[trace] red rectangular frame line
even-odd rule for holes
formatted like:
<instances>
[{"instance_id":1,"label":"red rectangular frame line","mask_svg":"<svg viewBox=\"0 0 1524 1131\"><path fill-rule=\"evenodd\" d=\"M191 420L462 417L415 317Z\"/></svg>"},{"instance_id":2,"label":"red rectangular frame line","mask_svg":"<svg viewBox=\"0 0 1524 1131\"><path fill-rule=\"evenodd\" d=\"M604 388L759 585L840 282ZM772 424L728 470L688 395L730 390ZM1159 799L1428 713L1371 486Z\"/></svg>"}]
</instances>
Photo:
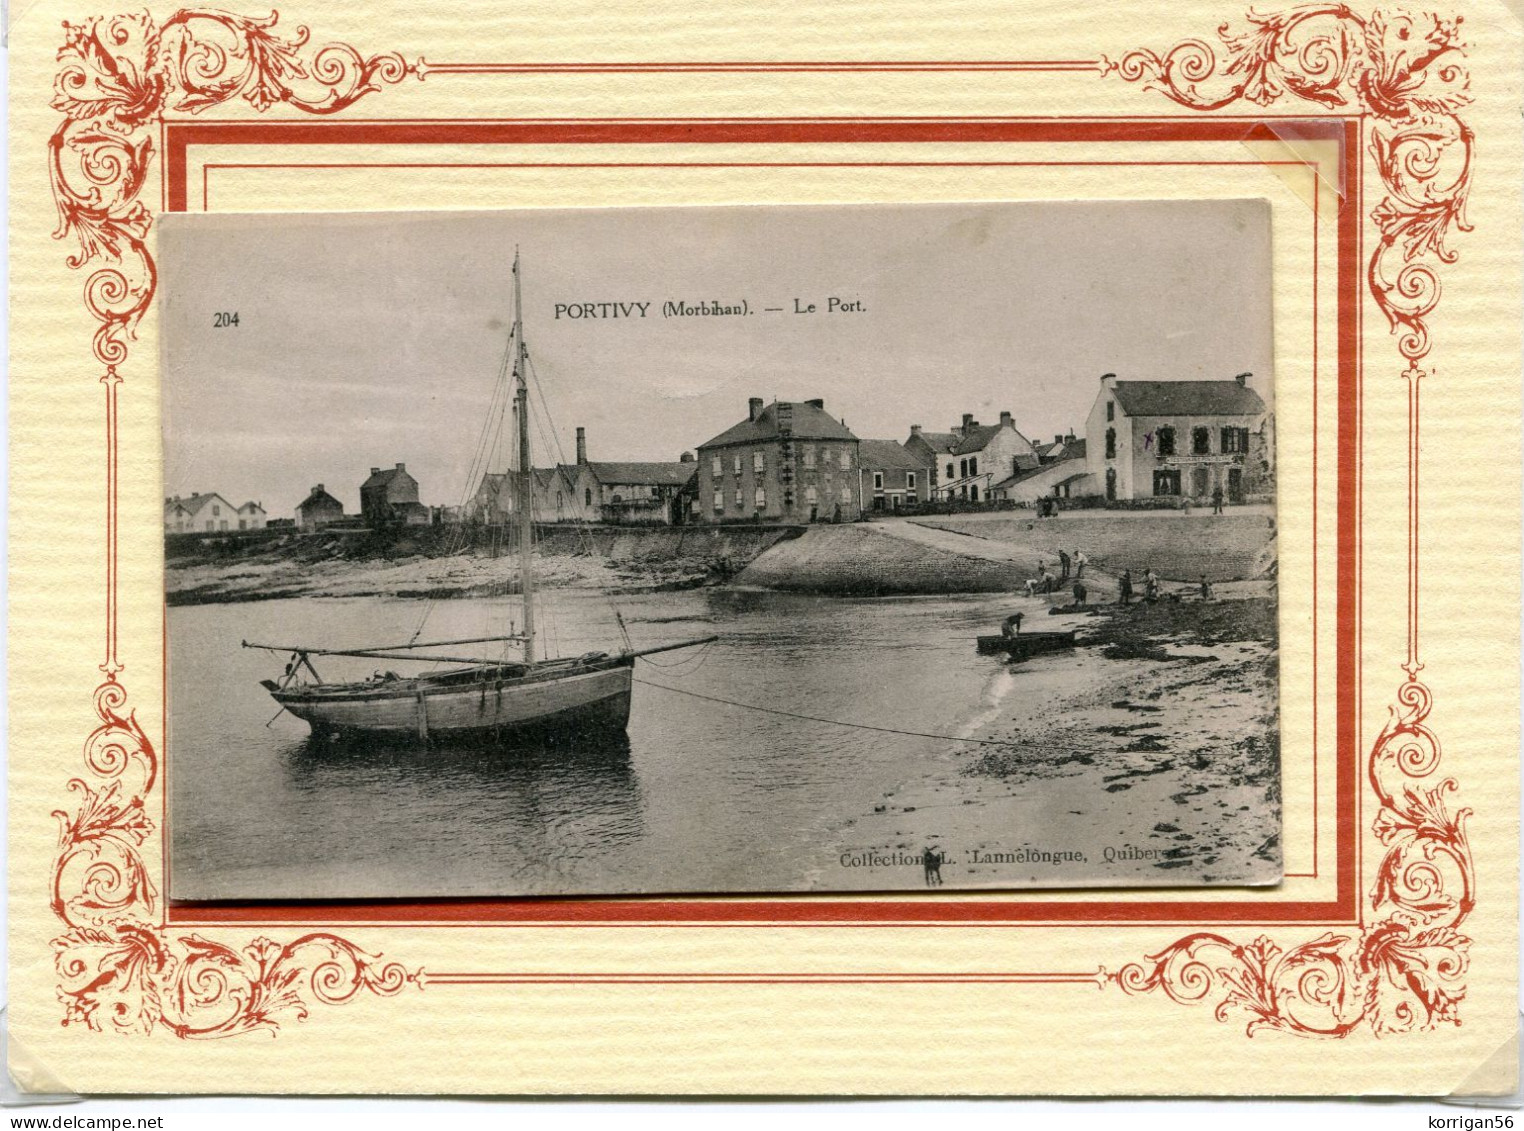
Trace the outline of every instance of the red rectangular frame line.
<instances>
[{"instance_id":1,"label":"red rectangular frame line","mask_svg":"<svg viewBox=\"0 0 1524 1131\"><path fill-rule=\"evenodd\" d=\"M857 899L816 895L334 902L287 904L168 904L165 922L177 925L228 923L264 926L298 924L484 926L976 926L1349 923L1359 921L1360 767L1358 720L1358 531L1360 246L1361 193L1358 118L1300 119L1299 137L1323 136L1340 144L1345 186L1337 217L1338 298L1337 313L1336 699L1335 752L1336 780L1335 893L1332 899L1291 902L1172 900L1082 901L897 898ZM189 211L189 148L196 145L490 145L794 143L1244 141L1278 137L1258 120L1170 118L1084 120L924 119L566 120L297 122L167 121L162 128L167 211ZM1007 164L992 162L925 162L929 165ZM842 164L903 165L907 162L838 162ZM1316 429L1313 438L1314 478L1318 459ZM1315 288L1314 335L1318 335Z\"/></svg>"}]
</instances>

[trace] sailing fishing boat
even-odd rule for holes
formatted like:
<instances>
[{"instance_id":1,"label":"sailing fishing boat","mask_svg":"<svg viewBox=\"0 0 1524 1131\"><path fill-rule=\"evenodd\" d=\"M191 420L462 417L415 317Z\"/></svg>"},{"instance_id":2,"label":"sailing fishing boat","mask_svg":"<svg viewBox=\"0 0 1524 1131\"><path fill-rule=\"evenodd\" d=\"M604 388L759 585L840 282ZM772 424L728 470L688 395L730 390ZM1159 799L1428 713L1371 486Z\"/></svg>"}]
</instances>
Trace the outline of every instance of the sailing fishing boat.
<instances>
[{"instance_id":1,"label":"sailing fishing boat","mask_svg":"<svg viewBox=\"0 0 1524 1131\"><path fill-rule=\"evenodd\" d=\"M339 649L243 642L243 647L291 654L281 679L260 682L282 709L307 722L315 735L370 735L433 742L462 738L499 738L531 728L575 733L595 729L625 729L630 714L634 664L637 657L700 645L715 640L714 636L634 650L586 653L572 658L537 658L533 537L533 464L531 459L527 373L530 360L523 330L520 270L517 252L513 264L514 320L509 342L517 437L515 493L523 631L512 634ZM457 665L408 677L386 672L355 682L323 682L312 657L341 656ZM438 654L438 648L517 643L523 647L520 661Z\"/></svg>"}]
</instances>

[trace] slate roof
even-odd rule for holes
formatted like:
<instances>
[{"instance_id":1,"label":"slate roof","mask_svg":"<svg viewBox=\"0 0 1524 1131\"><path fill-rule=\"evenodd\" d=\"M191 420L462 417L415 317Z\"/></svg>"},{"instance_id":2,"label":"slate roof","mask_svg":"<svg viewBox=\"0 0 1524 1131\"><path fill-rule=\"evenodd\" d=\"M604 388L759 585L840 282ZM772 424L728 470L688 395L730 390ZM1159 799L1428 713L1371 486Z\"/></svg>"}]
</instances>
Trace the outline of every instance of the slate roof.
<instances>
[{"instance_id":1,"label":"slate roof","mask_svg":"<svg viewBox=\"0 0 1524 1131\"><path fill-rule=\"evenodd\" d=\"M1082 439L1072 439L1056 444L1039 445L1036 450L1039 457L1043 462L1051 462L1050 453L1057 451L1059 461L1075 458L1084 458L1086 454L1086 441Z\"/></svg>"},{"instance_id":2,"label":"slate roof","mask_svg":"<svg viewBox=\"0 0 1524 1131\"><path fill-rule=\"evenodd\" d=\"M694 476L698 467L695 461L684 462L589 462L588 466L599 481L606 484L667 486L682 487Z\"/></svg>"},{"instance_id":3,"label":"slate roof","mask_svg":"<svg viewBox=\"0 0 1524 1131\"><path fill-rule=\"evenodd\" d=\"M856 436L840 422L824 411L804 402L775 402L760 411L756 420L742 421L701 445L706 448L777 439L780 435L777 418L777 409L784 403L792 407L792 438L802 440L857 440Z\"/></svg>"},{"instance_id":4,"label":"slate roof","mask_svg":"<svg viewBox=\"0 0 1524 1131\"><path fill-rule=\"evenodd\" d=\"M371 474L361 485L362 490L375 487L390 485L394 479L400 476L413 479L404 469L394 468L379 470Z\"/></svg>"},{"instance_id":5,"label":"slate roof","mask_svg":"<svg viewBox=\"0 0 1524 1131\"><path fill-rule=\"evenodd\" d=\"M207 504L214 500L220 501L231 507L229 503L218 494L214 493L200 493L184 498L168 500L165 504L165 513L170 514L176 506L186 510L190 515L194 516Z\"/></svg>"},{"instance_id":6,"label":"slate roof","mask_svg":"<svg viewBox=\"0 0 1524 1131\"><path fill-rule=\"evenodd\" d=\"M1194 381L1116 381L1114 391L1115 400L1128 415L1137 416L1256 415L1265 412L1265 405L1258 393L1235 380L1217 381Z\"/></svg>"},{"instance_id":7,"label":"slate roof","mask_svg":"<svg viewBox=\"0 0 1524 1131\"><path fill-rule=\"evenodd\" d=\"M339 508L342 512L342 503L325 490L313 490L297 509L302 510L312 506L325 505L331 505Z\"/></svg>"},{"instance_id":8,"label":"slate roof","mask_svg":"<svg viewBox=\"0 0 1524 1131\"><path fill-rule=\"evenodd\" d=\"M950 454L961 438L957 433L950 432L944 433L923 431L917 435L924 441L938 454Z\"/></svg>"},{"instance_id":9,"label":"slate roof","mask_svg":"<svg viewBox=\"0 0 1524 1131\"><path fill-rule=\"evenodd\" d=\"M981 451L1006 427L998 423L990 425L977 425L970 428L965 436L960 437L948 454L958 455L973 454ZM1019 431L1013 428L1017 435L1026 440Z\"/></svg>"},{"instance_id":10,"label":"slate roof","mask_svg":"<svg viewBox=\"0 0 1524 1131\"><path fill-rule=\"evenodd\" d=\"M925 465L918 460L900 443L892 440L870 439L859 439L859 463L862 468L870 470L897 469L912 471L921 470Z\"/></svg>"}]
</instances>

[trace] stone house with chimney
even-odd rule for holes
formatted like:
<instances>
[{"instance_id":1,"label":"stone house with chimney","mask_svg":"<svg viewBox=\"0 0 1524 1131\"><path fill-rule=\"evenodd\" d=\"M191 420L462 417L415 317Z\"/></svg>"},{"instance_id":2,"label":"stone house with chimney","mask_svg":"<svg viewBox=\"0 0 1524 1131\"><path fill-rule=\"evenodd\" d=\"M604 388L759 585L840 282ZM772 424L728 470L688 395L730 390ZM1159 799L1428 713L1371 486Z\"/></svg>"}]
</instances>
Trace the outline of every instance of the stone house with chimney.
<instances>
[{"instance_id":1,"label":"stone house with chimney","mask_svg":"<svg viewBox=\"0 0 1524 1131\"><path fill-rule=\"evenodd\" d=\"M372 466L370 475L360 486L361 516L366 525L375 528L396 525L428 525L431 519L430 511L419 502L419 482L407 472L404 463L397 463L394 468L384 469Z\"/></svg>"},{"instance_id":2,"label":"stone house with chimney","mask_svg":"<svg viewBox=\"0 0 1524 1131\"><path fill-rule=\"evenodd\" d=\"M694 521L712 523L748 520L781 522L856 521L862 512L859 440L843 423L825 412L823 400L765 402L756 396L748 401L748 417L698 447Z\"/></svg>"},{"instance_id":3,"label":"stone house with chimney","mask_svg":"<svg viewBox=\"0 0 1524 1131\"><path fill-rule=\"evenodd\" d=\"M299 529L305 531L313 531L330 524L342 521L345 517L343 507L339 500L326 492L324 485L320 483L314 486L307 497L296 509L296 522Z\"/></svg>"},{"instance_id":4,"label":"stone house with chimney","mask_svg":"<svg viewBox=\"0 0 1524 1131\"><path fill-rule=\"evenodd\" d=\"M1187 497L1204 502L1220 489L1226 502L1242 502L1251 485L1254 438L1265 427L1266 405L1258 393L1247 386L1248 373L1229 380L1124 381L1106 373L1086 423L1086 456L1097 490L1109 500L1129 500L1147 497Z\"/></svg>"}]
</instances>

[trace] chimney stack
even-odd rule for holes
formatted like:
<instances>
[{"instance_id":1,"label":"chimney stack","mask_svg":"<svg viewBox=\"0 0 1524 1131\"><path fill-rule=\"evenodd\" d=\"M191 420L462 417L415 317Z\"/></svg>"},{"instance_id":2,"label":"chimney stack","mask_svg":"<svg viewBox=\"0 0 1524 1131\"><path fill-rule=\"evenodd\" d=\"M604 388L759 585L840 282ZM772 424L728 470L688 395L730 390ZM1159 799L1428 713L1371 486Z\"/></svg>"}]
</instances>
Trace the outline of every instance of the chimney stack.
<instances>
[{"instance_id":1,"label":"chimney stack","mask_svg":"<svg viewBox=\"0 0 1524 1131\"><path fill-rule=\"evenodd\" d=\"M911 424L911 436L919 436L921 432L921 426L918 424Z\"/></svg>"},{"instance_id":2,"label":"chimney stack","mask_svg":"<svg viewBox=\"0 0 1524 1131\"><path fill-rule=\"evenodd\" d=\"M586 436L586 430L584 426L577 426L575 433L576 441L576 463L579 465L585 465L588 461L587 457Z\"/></svg>"},{"instance_id":3,"label":"chimney stack","mask_svg":"<svg viewBox=\"0 0 1524 1131\"><path fill-rule=\"evenodd\" d=\"M962 424L961 431L966 436L969 430L974 424L973 413L964 413L962 417Z\"/></svg>"},{"instance_id":4,"label":"chimney stack","mask_svg":"<svg viewBox=\"0 0 1524 1131\"><path fill-rule=\"evenodd\" d=\"M1055 445L1059 445L1063 443L1064 439L1062 435L1055 435L1054 442Z\"/></svg>"},{"instance_id":5,"label":"chimney stack","mask_svg":"<svg viewBox=\"0 0 1524 1131\"><path fill-rule=\"evenodd\" d=\"M824 405L824 401L820 398L806 400L806 404L812 407L823 411Z\"/></svg>"},{"instance_id":6,"label":"chimney stack","mask_svg":"<svg viewBox=\"0 0 1524 1131\"><path fill-rule=\"evenodd\" d=\"M320 483L313 488L313 494L325 492L324 484Z\"/></svg>"},{"instance_id":7,"label":"chimney stack","mask_svg":"<svg viewBox=\"0 0 1524 1131\"><path fill-rule=\"evenodd\" d=\"M1076 435L1071 429L1064 438L1064 443L1072 443L1076 442Z\"/></svg>"},{"instance_id":8,"label":"chimney stack","mask_svg":"<svg viewBox=\"0 0 1524 1131\"><path fill-rule=\"evenodd\" d=\"M1002 427L1013 427L1013 420L1011 411L1002 411L1000 414L1000 423Z\"/></svg>"},{"instance_id":9,"label":"chimney stack","mask_svg":"<svg viewBox=\"0 0 1524 1131\"><path fill-rule=\"evenodd\" d=\"M693 463L696 459L695 453L688 451L681 452L680 462L685 463Z\"/></svg>"},{"instance_id":10,"label":"chimney stack","mask_svg":"<svg viewBox=\"0 0 1524 1131\"><path fill-rule=\"evenodd\" d=\"M762 398L758 397L753 397L748 400L749 412L749 421L755 421L761 413L764 403Z\"/></svg>"},{"instance_id":11,"label":"chimney stack","mask_svg":"<svg viewBox=\"0 0 1524 1131\"><path fill-rule=\"evenodd\" d=\"M370 474L373 475L379 474L380 468L373 465L370 470Z\"/></svg>"},{"instance_id":12,"label":"chimney stack","mask_svg":"<svg viewBox=\"0 0 1524 1131\"><path fill-rule=\"evenodd\" d=\"M396 471L401 472L405 472L405 463L398 462L395 466Z\"/></svg>"},{"instance_id":13,"label":"chimney stack","mask_svg":"<svg viewBox=\"0 0 1524 1131\"><path fill-rule=\"evenodd\" d=\"M1246 381L1248 377L1252 376L1252 373L1244 372L1237 375L1235 379L1238 385L1242 387L1246 385Z\"/></svg>"}]
</instances>

